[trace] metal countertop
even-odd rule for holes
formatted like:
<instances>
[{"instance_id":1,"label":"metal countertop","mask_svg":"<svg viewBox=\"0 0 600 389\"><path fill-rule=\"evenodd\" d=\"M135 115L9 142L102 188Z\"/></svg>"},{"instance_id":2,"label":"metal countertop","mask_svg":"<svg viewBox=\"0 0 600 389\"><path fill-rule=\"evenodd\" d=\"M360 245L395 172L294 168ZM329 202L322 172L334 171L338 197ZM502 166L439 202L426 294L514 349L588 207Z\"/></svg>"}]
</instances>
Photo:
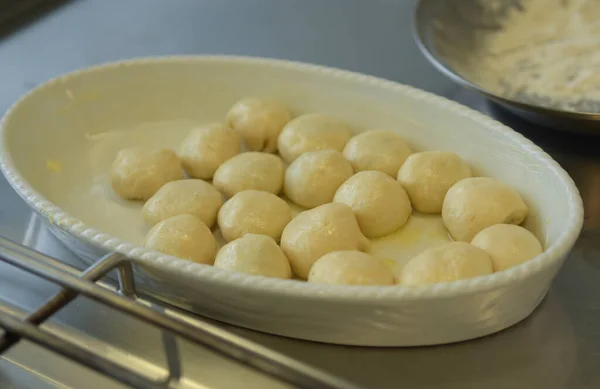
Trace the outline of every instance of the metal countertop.
<instances>
[{"instance_id":1,"label":"metal countertop","mask_svg":"<svg viewBox=\"0 0 600 389\"><path fill-rule=\"evenodd\" d=\"M402 82L443 95L499 119L536 142L555 157L573 177L582 194L586 210L585 228L574 250L555 281L546 299L530 318L501 333L477 340L439 347L385 349L332 346L282 338L224 325L248 338L370 388L455 389L484 388L583 389L600 388L600 150L600 139L552 131L527 124L486 103L482 98L451 83L430 66L415 47L410 30L414 0L82 0L70 2L38 20L0 38L0 112L5 111L22 93L51 77L81 67L134 56L211 53L254 55L305 61L354 70ZM0 388L123 388L117 384L26 343L16 347L0 363ZM82 299L63 311L54 325L72 327L154 361L159 361L159 334L131 320ZM80 262L55 241L3 179L0 180L0 234L82 267ZM182 347L183 356L197 381L209 388L279 388L284 386L202 350ZM57 288L0 264L0 299L22 308L32 309Z\"/></svg>"}]
</instances>

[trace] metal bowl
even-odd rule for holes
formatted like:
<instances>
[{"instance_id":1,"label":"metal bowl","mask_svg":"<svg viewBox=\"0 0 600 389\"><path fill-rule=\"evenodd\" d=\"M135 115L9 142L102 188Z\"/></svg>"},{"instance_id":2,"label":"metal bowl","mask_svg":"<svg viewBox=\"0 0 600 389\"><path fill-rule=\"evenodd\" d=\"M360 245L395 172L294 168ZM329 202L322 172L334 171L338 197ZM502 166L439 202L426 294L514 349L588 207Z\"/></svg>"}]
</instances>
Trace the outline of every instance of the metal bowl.
<instances>
[{"instance_id":1,"label":"metal bowl","mask_svg":"<svg viewBox=\"0 0 600 389\"><path fill-rule=\"evenodd\" d=\"M513 26L508 21L511 14L528 12L532 0L465 0L455 1L421 0L417 5L414 23L414 31L418 45L426 57L443 73L458 83L479 92L510 111L530 121L546 126L569 131L600 133L600 101L583 101L577 106L562 109L557 101L544 97L520 93L510 94L490 88L480 81L482 72L486 71L485 64L492 60L492 54L486 45L493 34L504 33ZM555 14L567 11L568 2L555 0L556 4ZM555 4L548 4L549 8Z\"/></svg>"}]
</instances>

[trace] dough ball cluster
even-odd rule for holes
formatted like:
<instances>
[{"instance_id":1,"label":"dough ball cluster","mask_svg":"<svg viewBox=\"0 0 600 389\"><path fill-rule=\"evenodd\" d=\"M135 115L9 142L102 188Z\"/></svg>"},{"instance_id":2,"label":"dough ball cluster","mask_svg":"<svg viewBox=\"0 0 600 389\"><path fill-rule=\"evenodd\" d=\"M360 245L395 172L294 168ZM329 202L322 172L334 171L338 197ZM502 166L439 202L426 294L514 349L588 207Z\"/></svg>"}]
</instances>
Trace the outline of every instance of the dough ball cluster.
<instances>
[{"instance_id":1,"label":"dough ball cluster","mask_svg":"<svg viewBox=\"0 0 600 389\"><path fill-rule=\"evenodd\" d=\"M259 190L275 194L276 195L282 191L285 166L282 160L276 155L258 152L247 152L235 156L223 163L216 171L213 178L213 185L227 197L233 197L235 194L245 190Z\"/></svg>"},{"instance_id":2,"label":"dough ball cluster","mask_svg":"<svg viewBox=\"0 0 600 389\"><path fill-rule=\"evenodd\" d=\"M390 269L382 262L369 254L358 251L338 251L326 254L318 259L311 268L308 278L309 282L328 284L353 285L391 285L395 283L394 275Z\"/></svg>"},{"instance_id":3,"label":"dough ball cluster","mask_svg":"<svg viewBox=\"0 0 600 389\"><path fill-rule=\"evenodd\" d=\"M355 136L347 142L343 150L345 158L350 161L355 171L380 171L396 179L398 171L412 152L410 148L403 138L395 132L388 130L370 130Z\"/></svg>"}]
</instances>

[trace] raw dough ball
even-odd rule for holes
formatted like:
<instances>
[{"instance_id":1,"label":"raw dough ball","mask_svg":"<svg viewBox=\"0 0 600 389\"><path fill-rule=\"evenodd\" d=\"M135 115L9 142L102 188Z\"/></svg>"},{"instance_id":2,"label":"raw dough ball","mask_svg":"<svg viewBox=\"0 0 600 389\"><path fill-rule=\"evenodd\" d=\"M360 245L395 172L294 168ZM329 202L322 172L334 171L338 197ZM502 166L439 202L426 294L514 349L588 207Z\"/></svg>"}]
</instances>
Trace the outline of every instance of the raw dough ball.
<instances>
[{"instance_id":1,"label":"raw dough ball","mask_svg":"<svg viewBox=\"0 0 600 389\"><path fill-rule=\"evenodd\" d=\"M341 185L335 194L333 202L342 203L351 207L356 216L359 225L364 235L370 238L380 237L388 235L405 225L411 213L411 204L407 194L400 183L386 174L378 171L364 171L354 175Z\"/></svg>"},{"instance_id":2,"label":"raw dough ball","mask_svg":"<svg viewBox=\"0 0 600 389\"><path fill-rule=\"evenodd\" d=\"M340 152L332 150L322 150L303 154L290 165L285 172L284 185L284 194L295 203L306 208L312 208L332 201L336 191L342 183L348 179L354 173L351 165L343 156Z\"/></svg>"},{"instance_id":3,"label":"raw dough ball","mask_svg":"<svg viewBox=\"0 0 600 389\"><path fill-rule=\"evenodd\" d=\"M445 244L426 250L408 261L400 271L399 280L399 284L411 286L449 282L458 280L471 278L492 273L493 271L491 258L484 250L464 242L454 242Z\"/></svg>"},{"instance_id":4,"label":"raw dough ball","mask_svg":"<svg viewBox=\"0 0 600 389\"><path fill-rule=\"evenodd\" d=\"M355 285L391 285L395 283L394 275L390 269L381 261L368 254L358 251L337 251L325 255L318 259L311 268L308 278L309 282L328 284Z\"/></svg>"},{"instance_id":5,"label":"raw dough ball","mask_svg":"<svg viewBox=\"0 0 600 389\"><path fill-rule=\"evenodd\" d=\"M279 153L286 162L290 163L304 153L313 151L329 149L341 152L348 140L353 136L353 129L345 123L335 118L321 114L305 114L289 122L283 129L278 139L278 145Z\"/></svg>"},{"instance_id":6,"label":"raw dough ball","mask_svg":"<svg viewBox=\"0 0 600 389\"><path fill-rule=\"evenodd\" d=\"M491 178L483 177L462 179L449 189L444 200L442 210L442 220L455 240L470 242L477 233L491 225L500 224L521 224L526 218L529 211L527 206L516 191L507 185Z\"/></svg>"},{"instance_id":7,"label":"raw dough ball","mask_svg":"<svg viewBox=\"0 0 600 389\"><path fill-rule=\"evenodd\" d=\"M411 149L400 135L394 131L386 130L371 130L360 134L350 139L344 148L343 153L344 157L350 161L355 171L364 171L373 170L383 172L391 176L395 179L400 168L411 153Z\"/></svg>"},{"instance_id":8,"label":"raw dough ball","mask_svg":"<svg viewBox=\"0 0 600 389\"><path fill-rule=\"evenodd\" d=\"M282 160L278 157L271 154L256 152L247 152L234 156L221 165L214 174L213 185L228 197L231 197L240 191L251 189L259 190L275 194L279 194L283 185L283 179L285 171L285 166Z\"/></svg>"},{"instance_id":9,"label":"raw dough ball","mask_svg":"<svg viewBox=\"0 0 600 389\"><path fill-rule=\"evenodd\" d=\"M509 224L498 224L487 228L478 233L470 243L486 251L491 257L495 271L500 271L520 264L533 258L543 252L542 245L532 233L526 229L520 226Z\"/></svg>"},{"instance_id":10,"label":"raw dough ball","mask_svg":"<svg viewBox=\"0 0 600 389\"><path fill-rule=\"evenodd\" d=\"M314 262L325 254L335 251L350 250L357 250L364 251L368 249L369 242L361 232L352 209L343 204L331 203L301 213L297 216L285 227L281 239L281 247L288 258L294 274L302 279L306 279Z\"/></svg>"},{"instance_id":11,"label":"raw dough ball","mask_svg":"<svg viewBox=\"0 0 600 389\"><path fill-rule=\"evenodd\" d=\"M146 200L153 196L163 185L171 181L178 180L183 178L183 172L181 167L181 163L175 152L169 149L159 149L140 146L120 150L117 154L116 158L112 165L111 174L111 183L114 190L120 197L129 200Z\"/></svg>"},{"instance_id":12,"label":"raw dough ball","mask_svg":"<svg viewBox=\"0 0 600 389\"><path fill-rule=\"evenodd\" d=\"M148 233L145 239L144 245L154 250L162 252L166 254L204 264L212 264L216 253L216 242L209 228L204 224L200 218L190 215L178 215L164 220L155 225Z\"/></svg>"},{"instance_id":13,"label":"raw dough ball","mask_svg":"<svg viewBox=\"0 0 600 389\"><path fill-rule=\"evenodd\" d=\"M271 193L253 190L246 190L235 195L225 203L218 213L218 225L225 240L230 241L237 239L248 233L261 234L269 236L279 242L283 230L288 223L292 220L292 211L289 205L282 199Z\"/></svg>"},{"instance_id":14,"label":"raw dough ball","mask_svg":"<svg viewBox=\"0 0 600 389\"><path fill-rule=\"evenodd\" d=\"M147 223L153 225L161 221L176 215L187 214L197 216L211 229L215 221L223 200L220 192L207 182L197 179L188 179L184 180L173 181L164 185L158 192L146 202L142 210L142 214Z\"/></svg>"},{"instance_id":15,"label":"raw dough ball","mask_svg":"<svg viewBox=\"0 0 600 389\"><path fill-rule=\"evenodd\" d=\"M410 198L412 206L419 212L426 213L441 213L444 198L448 190L457 182L461 180L472 176L470 167L456 153L441 151L429 151L417 153L410 155L398 172L398 180L407 192Z\"/></svg>"},{"instance_id":16,"label":"raw dough ball","mask_svg":"<svg viewBox=\"0 0 600 389\"><path fill-rule=\"evenodd\" d=\"M282 250L272 238L268 236L255 234L247 234L242 237L231 242L223 246L217 255L214 265L216 267L234 271L263 276L287 279L291 278L291 269L287 258Z\"/></svg>"},{"instance_id":17,"label":"raw dough ball","mask_svg":"<svg viewBox=\"0 0 600 389\"><path fill-rule=\"evenodd\" d=\"M182 164L185 170L191 177L203 179L210 179L221 164L233 156L239 153L241 149L240 145L241 139L240 135L234 130L219 123L213 123L202 127L191 130L182 143L180 149L179 154L182 160Z\"/></svg>"},{"instance_id":18,"label":"raw dough ball","mask_svg":"<svg viewBox=\"0 0 600 389\"><path fill-rule=\"evenodd\" d=\"M279 102L268 100L262 100L254 98L248 98L239 101L227 112L227 121L229 125L241 135L250 150L273 153L277 151L277 139L284 126L292 119L292 114L289 109Z\"/></svg>"}]
</instances>

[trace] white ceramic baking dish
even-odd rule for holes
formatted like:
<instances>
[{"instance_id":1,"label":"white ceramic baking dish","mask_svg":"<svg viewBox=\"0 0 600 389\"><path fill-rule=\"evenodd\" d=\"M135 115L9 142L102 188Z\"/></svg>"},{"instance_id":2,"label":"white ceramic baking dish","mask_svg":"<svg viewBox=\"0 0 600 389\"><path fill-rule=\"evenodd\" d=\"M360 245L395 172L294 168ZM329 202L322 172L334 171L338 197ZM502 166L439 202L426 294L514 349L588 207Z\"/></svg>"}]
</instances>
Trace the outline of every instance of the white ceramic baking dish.
<instances>
[{"instance_id":1,"label":"white ceramic baking dish","mask_svg":"<svg viewBox=\"0 0 600 389\"><path fill-rule=\"evenodd\" d=\"M90 68L57 78L29 92L7 112L1 123L1 167L9 182L31 207L48 221L56 235L88 262L107 252L118 251L132 258L144 269L140 280L157 295L186 309L237 325L291 337L341 344L387 346L442 344L479 337L507 328L528 316L542 300L556 274L574 244L582 226L583 214L581 198L570 177L544 152L521 135L483 115L448 100L389 81L345 71L311 65L267 59L217 56L197 56L138 59ZM547 248L543 254L525 264L492 275L426 287L364 287L330 286L252 276L188 262L145 249L140 243L146 229L138 212L141 206L117 200L106 180L109 166L118 148L141 143L176 147L191 125L222 119L228 108L242 96L272 97L286 102L298 112L323 112L341 117L362 130L375 127L396 129L417 149L439 149L457 151L481 174L492 176L515 187L532 207L527 226L538 234Z\"/></svg>"}]
</instances>

